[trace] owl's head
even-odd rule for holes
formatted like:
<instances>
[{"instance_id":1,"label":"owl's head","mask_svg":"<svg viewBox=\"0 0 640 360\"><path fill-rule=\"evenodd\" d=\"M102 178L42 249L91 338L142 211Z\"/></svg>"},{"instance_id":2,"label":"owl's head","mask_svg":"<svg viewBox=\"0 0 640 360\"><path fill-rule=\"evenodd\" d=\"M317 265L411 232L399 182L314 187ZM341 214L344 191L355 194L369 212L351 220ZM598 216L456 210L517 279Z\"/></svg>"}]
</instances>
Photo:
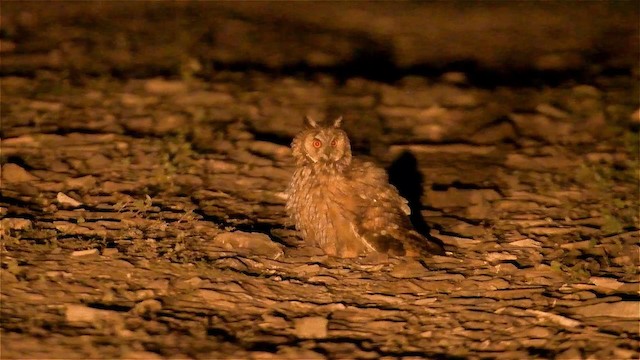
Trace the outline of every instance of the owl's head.
<instances>
[{"instance_id":1,"label":"owl's head","mask_svg":"<svg viewBox=\"0 0 640 360\"><path fill-rule=\"evenodd\" d=\"M292 151L298 165L315 164L321 164L326 165L333 164L340 168L349 165L352 157L349 138L344 130L340 129L342 117L335 119L332 123L326 124L319 123L307 116L305 122L307 129L296 136L292 143Z\"/></svg>"}]
</instances>

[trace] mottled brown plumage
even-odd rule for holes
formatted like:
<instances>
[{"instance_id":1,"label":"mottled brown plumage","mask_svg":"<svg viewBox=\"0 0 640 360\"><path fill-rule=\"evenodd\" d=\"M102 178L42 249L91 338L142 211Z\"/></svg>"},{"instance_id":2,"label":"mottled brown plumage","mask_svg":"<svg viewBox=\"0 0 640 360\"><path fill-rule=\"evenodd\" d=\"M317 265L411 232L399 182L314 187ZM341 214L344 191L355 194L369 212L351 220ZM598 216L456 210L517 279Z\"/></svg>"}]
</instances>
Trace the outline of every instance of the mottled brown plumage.
<instances>
[{"instance_id":1,"label":"mottled brown plumage","mask_svg":"<svg viewBox=\"0 0 640 360\"><path fill-rule=\"evenodd\" d=\"M412 228L409 218L410 210L406 200L400 196L396 188L389 184L386 172L373 164L352 157L349 139L346 133L340 128L341 118L336 119L333 124L327 125L318 124L310 118L306 118L307 129L296 136L292 143L292 151L297 167L288 189L287 211L294 221L306 243L320 247L329 255L344 257L354 257L374 252L393 255L424 256L435 253L442 253L442 248L437 244L430 242Z\"/></svg>"}]
</instances>

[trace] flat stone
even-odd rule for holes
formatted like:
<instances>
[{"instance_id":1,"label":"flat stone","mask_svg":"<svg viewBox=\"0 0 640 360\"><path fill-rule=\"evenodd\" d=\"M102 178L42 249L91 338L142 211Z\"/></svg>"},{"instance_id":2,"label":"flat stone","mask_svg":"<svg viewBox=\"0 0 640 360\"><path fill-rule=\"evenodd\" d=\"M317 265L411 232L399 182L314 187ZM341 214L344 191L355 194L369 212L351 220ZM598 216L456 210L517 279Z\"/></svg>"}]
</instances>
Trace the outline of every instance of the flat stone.
<instances>
[{"instance_id":1,"label":"flat stone","mask_svg":"<svg viewBox=\"0 0 640 360\"><path fill-rule=\"evenodd\" d=\"M552 331L551 331L546 327L539 326L535 326L535 327L530 328L523 331L522 334L529 337L541 339L545 339L552 335Z\"/></svg>"},{"instance_id":2,"label":"flat stone","mask_svg":"<svg viewBox=\"0 0 640 360\"><path fill-rule=\"evenodd\" d=\"M624 285L626 284L624 283L612 278L598 277L592 277L589 279L591 283L595 284L597 286L613 289L618 289Z\"/></svg>"},{"instance_id":3,"label":"flat stone","mask_svg":"<svg viewBox=\"0 0 640 360\"><path fill-rule=\"evenodd\" d=\"M58 112L62 110L64 106L63 104L58 102L43 101L35 100L37 101L32 101L29 103L29 107L34 110L46 112Z\"/></svg>"},{"instance_id":4,"label":"flat stone","mask_svg":"<svg viewBox=\"0 0 640 360\"><path fill-rule=\"evenodd\" d=\"M169 280L167 279L156 279L147 284L146 286L148 289L152 289L157 290L162 294L162 293L166 293L169 288Z\"/></svg>"},{"instance_id":5,"label":"flat stone","mask_svg":"<svg viewBox=\"0 0 640 360\"><path fill-rule=\"evenodd\" d=\"M178 96L175 100L175 102L183 105L184 106L211 106L228 104L233 102L234 98L230 94L223 92L197 91Z\"/></svg>"},{"instance_id":6,"label":"flat stone","mask_svg":"<svg viewBox=\"0 0 640 360\"><path fill-rule=\"evenodd\" d=\"M585 241L580 241L571 243L561 244L560 247L564 249L579 249L577 250L588 249L594 247L594 243L592 241L588 240L583 240Z\"/></svg>"},{"instance_id":7,"label":"flat stone","mask_svg":"<svg viewBox=\"0 0 640 360\"><path fill-rule=\"evenodd\" d=\"M0 225L0 229L20 230L24 230L28 229L32 227L32 223L31 220L19 218L6 218L1 220Z\"/></svg>"},{"instance_id":8,"label":"flat stone","mask_svg":"<svg viewBox=\"0 0 640 360\"><path fill-rule=\"evenodd\" d=\"M571 360L582 359L584 358L581 352L578 348L574 347L571 347L557 355L555 358L559 360Z\"/></svg>"},{"instance_id":9,"label":"flat stone","mask_svg":"<svg viewBox=\"0 0 640 360\"><path fill-rule=\"evenodd\" d=\"M115 311L107 310L97 309L82 305L76 304L71 304L66 306L66 310L65 315L66 321L73 323L75 322L92 323L101 320L121 320L121 315Z\"/></svg>"},{"instance_id":10,"label":"flat stone","mask_svg":"<svg viewBox=\"0 0 640 360\"><path fill-rule=\"evenodd\" d=\"M188 92L188 87L187 83L183 81L179 81L167 80L160 78L156 78L145 81L144 88L146 92L156 95L172 95L182 93Z\"/></svg>"},{"instance_id":11,"label":"flat stone","mask_svg":"<svg viewBox=\"0 0 640 360\"><path fill-rule=\"evenodd\" d=\"M490 252L492 253L488 253L484 256L486 260L492 263L507 261L517 260L518 258L517 256L512 254L501 252L502 253L494 252Z\"/></svg>"},{"instance_id":12,"label":"flat stone","mask_svg":"<svg viewBox=\"0 0 640 360\"><path fill-rule=\"evenodd\" d=\"M237 310L240 304L237 302L236 298L228 294L212 290L206 289L201 289L196 292L202 298L209 304L217 309L224 310Z\"/></svg>"},{"instance_id":13,"label":"flat stone","mask_svg":"<svg viewBox=\"0 0 640 360\"><path fill-rule=\"evenodd\" d=\"M319 265L315 264L306 264L293 268L292 270L295 274L300 275L316 275L321 269Z\"/></svg>"},{"instance_id":14,"label":"flat stone","mask_svg":"<svg viewBox=\"0 0 640 360\"><path fill-rule=\"evenodd\" d=\"M309 317L294 319L295 334L300 338L305 339L319 339L326 338L327 336L328 321L326 318L314 316L315 317Z\"/></svg>"},{"instance_id":15,"label":"flat stone","mask_svg":"<svg viewBox=\"0 0 640 360\"><path fill-rule=\"evenodd\" d=\"M166 358L156 353L148 351L127 351L122 354L122 358L124 359L139 360L159 360L164 359Z\"/></svg>"},{"instance_id":16,"label":"flat stone","mask_svg":"<svg viewBox=\"0 0 640 360\"><path fill-rule=\"evenodd\" d=\"M500 273L509 274L517 272L519 270L514 264L510 263L500 263L495 266L496 271Z\"/></svg>"},{"instance_id":17,"label":"flat stone","mask_svg":"<svg viewBox=\"0 0 640 360\"><path fill-rule=\"evenodd\" d=\"M571 159L561 156L551 156L531 157L523 154L515 153L509 153L506 158L505 165L510 168L526 170L526 171L537 170L569 169L575 167L575 161Z\"/></svg>"},{"instance_id":18,"label":"flat stone","mask_svg":"<svg viewBox=\"0 0 640 360\"><path fill-rule=\"evenodd\" d=\"M131 192L135 190L139 185L133 182L122 182L122 183L110 181L105 181L102 185L102 192L110 194L121 192Z\"/></svg>"},{"instance_id":19,"label":"flat stone","mask_svg":"<svg viewBox=\"0 0 640 360\"><path fill-rule=\"evenodd\" d=\"M437 233L435 236L442 241L445 245L449 245L458 248L468 248L476 246L483 242L480 240L472 239L450 235L440 234L442 233Z\"/></svg>"},{"instance_id":20,"label":"flat stone","mask_svg":"<svg viewBox=\"0 0 640 360\"><path fill-rule=\"evenodd\" d=\"M474 290L466 290L458 291L453 294L457 297L483 297L493 299L500 299L504 300L511 299L526 299L531 298L531 296L535 294L541 293L545 290L542 288L527 288L523 289L510 289L487 291L483 291L482 289Z\"/></svg>"},{"instance_id":21,"label":"flat stone","mask_svg":"<svg viewBox=\"0 0 640 360\"><path fill-rule=\"evenodd\" d=\"M247 250L243 252L253 255L266 256L274 260L283 256L284 254L282 246L272 241L266 234L258 233L250 233L239 231L235 231L233 232L227 232L219 234L213 239L212 244L227 250Z\"/></svg>"},{"instance_id":22,"label":"flat stone","mask_svg":"<svg viewBox=\"0 0 640 360\"><path fill-rule=\"evenodd\" d=\"M119 252L117 248L104 248L102 251L102 255L105 256L113 256L117 254Z\"/></svg>"},{"instance_id":23,"label":"flat stone","mask_svg":"<svg viewBox=\"0 0 640 360\"><path fill-rule=\"evenodd\" d=\"M568 318L564 316L532 309L528 309L524 311L531 314L532 314L540 318L546 319L566 327L574 327L579 326L582 322L572 319Z\"/></svg>"},{"instance_id":24,"label":"flat stone","mask_svg":"<svg viewBox=\"0 0 640 360\"><path fill-rule=\"evenodd\" d=\"M613 303L602 303L591 305L571 308L572 312L588 317L608 316L610 317L640 319L640 301L621 301Z\"/></svg>"},{"instance_id":25,"label":"flat stone","mask_svg":"<svg viewBox=\"0 0 640 360\"><path fill-rule=\"evenodd\" d=\"M18 183L39 180L39 178L33 175L23 168L16 164L12 163L7 163L2 166L2 180L8 183Z\"/></svg>"},{"instance_id":26,"label":"flat stone","mask_svg":"<svg viewBox=\"0 0 640 360\"><path fill-rule=\"evenodd\" d=\"M391 276L398 278L413 278L428 275L429 271L418 261L408 261L403 263L396 265L390 273Z\"/></svg>"},{"instance_id":27,"label":"flat stone","mask_svg":"<svg viewBox=\"0 0 640 360\"><path fill-rule=\"evenodd\" d=\"M73 251L70 256L77 257L93 255L97 255L99 251L97 250L99 249L89 249L85 250L81 250Z\"/></svg>"},{"instance_id":28,"label":"flat stone","mask_svg":"<svg viewBox=\"0 0 640 360\"><path fill-rule=\"evenodd\" d=\"M424 306L432 304L438 301L438 299L436 298L427 298L423 299L420 299L415 301L414 304L418 306Z\"/></svg>"},{"instance_id":29,"label":"flat stone","mask_svg":"<svg viewBox=\"0 0 640 360\"><path fill-rule=\"evenodd\" d=\"M509 243L509 245L519 247L539 248L541 247L541 243L537 241L530 239L525 239L521 240L515 241Z\"/></svg>"},{"instance_id":30,"label":"flat stone","mask_svg":"<svg viewBox=\"0 0 640 360\"><path fill-rule=\"evenodd\" d=\"M68 190L88 190L94 187L96 183L95 177L90 175L76 178L69 178L65 180L65 188Z\"/></svg>"},{"instance_id":31,"label":"flat stone","mask_svg":"<svg viewBox=\"0 0 640 360\"><path fill-rule=\"evenodd\" d=\"M124 124L127 129L135 132L142 133L152 133L154 126L154 119L149 116L142 117L138 117L129 119L128 118Z\"/></svg>"},{"instance_id":32,"label":"flat stone","mask_svg":"<svg viewBox=\"0 0 640 360\"><path fill-rule=\"evenodd\" d=\"M123 93L120 97L120 101L124 106L132 108L141 107L157 104L161 100L156 96L142 96L130 93Z\"/></svg>"},{"instance_id":33,"label":"flat stone","mask_svg":"<svg viewBox=\"0 0 640 360\"><path fill-rule=\"evenodd\" d=\"M16 276L12 273L5 269L0 269L0 282L4 284L16 283L18 280ZM0 295L0 299L4 299L1 297Z\"/></svg>"},{"instance_id":34,"label":"flat stone","mask_svg":"<svg viewBox=\"0 0 640 360\"><path fill-rule=\"evenodd\" d=\"M553 118L560 119L565 119L569 117L569 115L567 112L547 103L543 103L536 106L536 111L544 115L546 115Z\"/></svg>"},{"instance_id":35,"label":"flat stone","mask_svg":"<svg viewBox=\"0 0 640 360\"><path fill-rule=\"evenodd\" d=\"M533 227L525 229L524 231L530 234L537 235L547 235L545 236L554 235L561 235L573 233L576 233L576 229L572 227Z\"/></svg>"},{"instance_id":36,"label":"flat stone","mask_svg":"<svg viewBox=\"0 0 640 360\"><path fill-rule=\"evenodd\" d=\"M481 281L477 283L480 288L483 288L491 290L498 290L505 289L509 288L510 284L505 280L500 278L497 278L486 281Z\"/></svg>"}]
</instances>

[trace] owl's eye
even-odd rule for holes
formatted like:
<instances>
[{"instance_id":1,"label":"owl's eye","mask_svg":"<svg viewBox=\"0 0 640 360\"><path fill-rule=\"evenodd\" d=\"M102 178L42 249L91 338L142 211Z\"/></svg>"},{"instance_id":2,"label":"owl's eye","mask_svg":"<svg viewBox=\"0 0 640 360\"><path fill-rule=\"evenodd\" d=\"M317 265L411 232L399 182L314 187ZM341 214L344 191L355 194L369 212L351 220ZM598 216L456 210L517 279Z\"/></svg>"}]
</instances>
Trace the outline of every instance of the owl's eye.
<instances>
[{"instance_id":1,"label":"owl's eye","mask_svg":"<svg viewBox=\"0 0 640 360\"><path fill-rule=\"evenodd\" d=\"M314 141L313 139L312 145L316 148L320 148L322 146L322 142L320 140L316 139Z\"/></svg>"},{"instance_id":2,"label":"owl's eye","mask_svg":"<svg viewBox=\"0 0 640 360\"><path fill-rule=\"evenodd\" d=\"M335 147L337 145L337 141L335 139L330 141L332 142L330 143L332 147Z\"/></svg>"}]
</instances>

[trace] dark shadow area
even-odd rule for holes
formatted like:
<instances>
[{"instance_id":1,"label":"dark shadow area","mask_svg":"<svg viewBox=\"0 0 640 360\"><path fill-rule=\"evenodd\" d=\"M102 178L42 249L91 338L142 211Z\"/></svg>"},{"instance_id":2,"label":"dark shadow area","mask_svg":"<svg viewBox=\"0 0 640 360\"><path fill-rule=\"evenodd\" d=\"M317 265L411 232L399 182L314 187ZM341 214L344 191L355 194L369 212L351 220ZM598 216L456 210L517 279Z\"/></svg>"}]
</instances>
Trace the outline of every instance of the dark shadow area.
<instances>
[{"instance_id":1,"label":"dark shadow area","mask_svg":"<svg viewBox=\"0 0 640 360\"><path fill-rule=\"evenodd\" d=\"M411 211L410 220L416 231L429 240L443 247L443 242L430 234L431 227L427 224L421 214L422 207L421 200L423 189L423 176L419 171L416 157L410 151L405 151L397 158L393 162L387 169L389 177L389 182L397 188L401 196L407 199Z\"/></svg>"},{"instance_id":2,"label":"dark shadow area","mask_svg":"<svg viewBox=\"0 0 640 360\"><path fill-rule=\"evenodd\" d=\"M433 79L439 78L442 74L450 72L460 72L466 74L468 81L466 86L488 89L493 89L503 86L522 88L528 87L541 88L548 86L555 87L568 82L577 82L590 84L595 77L592 71L588 69L572 69L562 71L505 68L500 70L481 67L471 60L448 64L425 64L406 67L399 67L394 64L390 53L382 47L375 47L366 51L357 51L355 57L336 66L315 66L302 62L274 68L260 63L244 62L237 62L225 63L213 60L209 65L217 71L250 72L266 73L276 77L284 77L288 76L311 80L321 75L328 75L333 77L341 84L354 77L360 77L370 80L388 84L393 84L408 76L417 76ZM139 77L159 76L176 77L176 73L170 69L155 72L148 69L133 69L127 74L111 73L115 78L125 79L133 73ZM620 76L630 76L632 72L628 69L607 69L607 74L614 74ZM206 72L199 74L201 79L209 79L212 74Z\"/></svg>"}]
</instances>

